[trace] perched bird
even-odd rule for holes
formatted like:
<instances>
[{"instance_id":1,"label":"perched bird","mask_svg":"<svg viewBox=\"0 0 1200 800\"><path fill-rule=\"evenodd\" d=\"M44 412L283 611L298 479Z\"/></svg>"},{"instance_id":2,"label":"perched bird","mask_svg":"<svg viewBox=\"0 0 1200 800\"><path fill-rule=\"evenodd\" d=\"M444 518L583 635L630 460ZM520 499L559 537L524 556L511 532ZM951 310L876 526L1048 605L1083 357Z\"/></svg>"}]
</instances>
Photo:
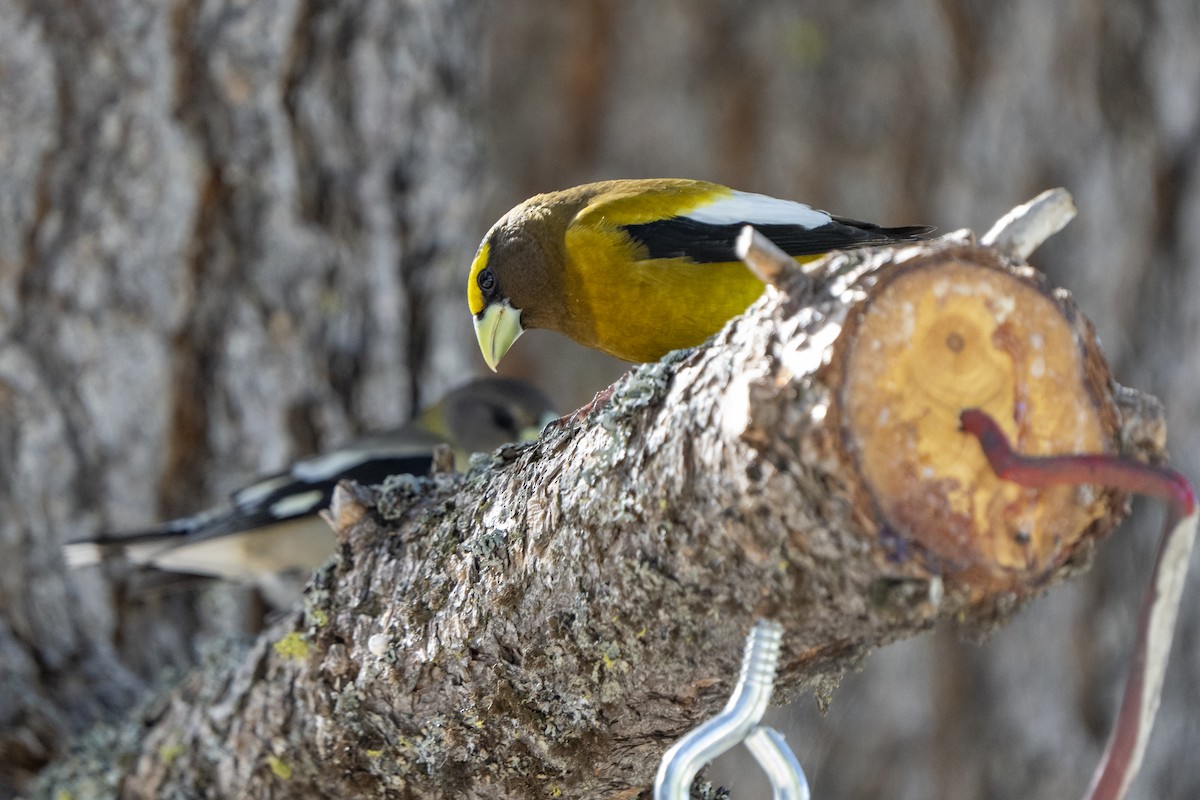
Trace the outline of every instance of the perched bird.
<instances>
[{"instance_id":1,"label":"perched bird","mask_svg":"<svg viewBox=\"0 0 1200 800\"><path fill-rule=\"evenodd\" d=\"M479 379L452 391L405 426L392 431L366 436L337 449L296 463L287 470L264 477L232 494L228 505L138 531L108 534L64 546L67 563L76 567L96 562L107 553L123 553L131 563L159 569L256 583L277 607L295 595L295 584L283 572L310 572L334 553L333 531L317 514L327 507L337 482L345 478L364 484L380 483L390 475L404 473L419 475L429 472L436 444L450 444L460 468L474 452L492 451L505 443L536 438L544 424L556 417L549 401L538 389L515 379Z\"/></svg>"},{"instance_id":2,"label":"perched bird","mask_svg":"<svg viewBox=\"0 0 1200 800\"><path fill-rule=\"evenodd\" d=\"M529 328L553 329L584 345L629 361L653 361L671 350L698 345L760 296L763 286L734 255L733 244L742 227L749 223L801 263L833 250L921 239L933 230L924 226L889 228L835 216L799 203L735 190L717 184L685 179L608 180L535 196L506 213L486 235L471 266L468 282L468 300L483 358L493 370L518 337Z\"/></svg>"}]
</instances>

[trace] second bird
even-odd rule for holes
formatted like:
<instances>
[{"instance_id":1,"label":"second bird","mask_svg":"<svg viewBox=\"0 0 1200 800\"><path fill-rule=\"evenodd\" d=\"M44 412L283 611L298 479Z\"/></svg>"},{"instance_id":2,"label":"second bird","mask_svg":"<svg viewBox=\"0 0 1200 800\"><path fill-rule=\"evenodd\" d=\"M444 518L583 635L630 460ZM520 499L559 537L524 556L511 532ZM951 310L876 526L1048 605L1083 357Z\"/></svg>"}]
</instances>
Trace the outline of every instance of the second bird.
<instances>
[{"instance_id":1,"label":"second bird","mask_svg":"<svg viewBox=\"0 0 1200 800\"><path fill-rule=\"evenodd\" d=\"M77 567L95 563L110 554L123 554L131 563L166 570L255 583L276 606L288 605L301 587L287 575L295 572L304 578L335 552L334 530L317 514L328 506L338 481L349 479L369 486L397 474L425 475L430 469L436 444L451 444L459 469L466 466L472 453L489 452L506 443L536 438L544 424L555 417L550 402L537 388L514 379L475 380L453 391L402 428L366 436L327 452L299 461L283 471L265 476L233 493L228 504L137 531L104 533L65 545L66 560Z\"/></svg>"},{"instance_id":2,"label":"second bird","mask_svg":"<svg viewBox=\"0 0 1200 800\"><path fill-rule=\"evenodd\" d=\"M717 184L685 179L643 179L599 182L535 196L511 210L488 231L470 268L467 297L483 357L493 370L518 337L529 328L553 329L584 345L635 362L657 360L671 350L698 345L761 295L763 285L734 256L734 243L743 225L750 224L799 261L811 260L830 251L925 238L933 228L918 226L889 228L832 215L797 202L734 190Z\"/></svg>"}]
</instances>

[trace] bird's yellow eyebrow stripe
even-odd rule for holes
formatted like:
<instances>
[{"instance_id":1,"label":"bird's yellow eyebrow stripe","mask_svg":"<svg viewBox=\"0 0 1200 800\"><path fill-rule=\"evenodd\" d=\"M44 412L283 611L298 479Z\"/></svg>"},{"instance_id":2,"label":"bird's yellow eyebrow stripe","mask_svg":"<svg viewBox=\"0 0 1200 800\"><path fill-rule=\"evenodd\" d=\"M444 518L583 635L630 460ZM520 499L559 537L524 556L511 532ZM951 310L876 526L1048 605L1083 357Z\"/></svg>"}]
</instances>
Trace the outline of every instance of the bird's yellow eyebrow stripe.
<instances>
[{"instance_id":1,"label":"bird's yellow eyebrow stripe","mask_svg":"<svg viewBox=\"0 0 1200 800\"><path fill-rule=\"evenodd\" d=\"M678 186L636 191L631 189L606 193L602 199L593 203L581 211L574 224L586 224L589 219L602 218L606 223L619 226L646 223L661 219L683 215L732 195L732 190L715 184L697 183L693 185Z\"/></svg>"},{"instance_id":2,"label":"bird's yellow eyebrow stripe","mask_svg":"<svg viewBox=\"0 0 1200 800\"><path fill-rule=\"evenodd\" d=\"M478 252L473 261L469 274L467 291L469 307L472 315L477 315L483 311L485 304L485 299L478 285L477 276L488 264L490 253L490 242L484 241L481 245Z\"/></svg>"}]
</instances>

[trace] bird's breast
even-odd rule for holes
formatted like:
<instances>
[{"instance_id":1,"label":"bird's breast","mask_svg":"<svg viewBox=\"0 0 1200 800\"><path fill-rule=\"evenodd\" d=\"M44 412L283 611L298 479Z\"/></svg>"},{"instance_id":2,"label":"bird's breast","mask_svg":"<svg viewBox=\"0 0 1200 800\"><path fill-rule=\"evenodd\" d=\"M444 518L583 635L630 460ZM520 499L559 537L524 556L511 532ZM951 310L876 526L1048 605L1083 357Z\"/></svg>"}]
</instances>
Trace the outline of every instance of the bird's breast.
<instances>
[{"instance_id":1,"label":"bird's breast","mask_svg":"<svg viewBox=\"0 0 1200 800\"><path fill-rule=\"evenodd\" d=\"M570 243L564 281L569 304L564 333L583 344L632 362L656 361L669 351L698 345L741 312L761 294L763 286L740 262L696 263L684 258L639 258L638 249L617 231L579 232Z\"/></svg>"}]
</instances>

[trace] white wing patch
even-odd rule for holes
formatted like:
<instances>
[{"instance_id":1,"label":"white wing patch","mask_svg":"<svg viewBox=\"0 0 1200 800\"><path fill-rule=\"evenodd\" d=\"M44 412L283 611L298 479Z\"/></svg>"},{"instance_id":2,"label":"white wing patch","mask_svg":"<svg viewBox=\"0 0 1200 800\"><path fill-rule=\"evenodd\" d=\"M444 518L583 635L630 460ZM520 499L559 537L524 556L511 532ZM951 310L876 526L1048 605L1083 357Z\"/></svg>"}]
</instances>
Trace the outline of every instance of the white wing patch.
<instances>
[{"instance_id":1,"label":"white wing patch","mask_svg":"<svg viewBox=\"0 0 1200 800\"><path fill-rule=\"evenodd\" d=\"M293 516L311 513L320 508L324 495L322 491L313 490L285 497L272 504L269 508L271 515L277 519L283 519Z\"/></svg>"},{"instance_id":2,"label":"white wing patch","mask_svg":"<svg viewBox=\"0 0 1200 800\"><path fill-rule=\"evenodd\" d=\"M734 190L730 195L718 199L708 204L690 211L683 215L698 222L717 225L724 225L742 222L753 224L777 224L800 225L806 228L816 228L830 223L832 218L828 213L814 209L802 203Z\"/></svg>"},{"instance_id":3,"label":"white wing patch","mask_svg":"<svg viewBox=\"0 0 1200 800\"><path fill-rule=\"evenodd\" d=\"M330 479L369 460L373 453L366 451L347 448L338 450L301 461L293 465L290 471L291 475L298 480L311 483Z\"/></svg>"},{"instance_id":4,"label":"white wing patch","mask_svg":"<svg viewBox=\"0 0 1200 800\"><path fill-rule=\"evenodd\" d=\"M234 492L231 496L233 504L242 510L253 509L266 500L270 495L294 482L290 475L279 475L264 479Z\"/></svg>"}]
</instances>

